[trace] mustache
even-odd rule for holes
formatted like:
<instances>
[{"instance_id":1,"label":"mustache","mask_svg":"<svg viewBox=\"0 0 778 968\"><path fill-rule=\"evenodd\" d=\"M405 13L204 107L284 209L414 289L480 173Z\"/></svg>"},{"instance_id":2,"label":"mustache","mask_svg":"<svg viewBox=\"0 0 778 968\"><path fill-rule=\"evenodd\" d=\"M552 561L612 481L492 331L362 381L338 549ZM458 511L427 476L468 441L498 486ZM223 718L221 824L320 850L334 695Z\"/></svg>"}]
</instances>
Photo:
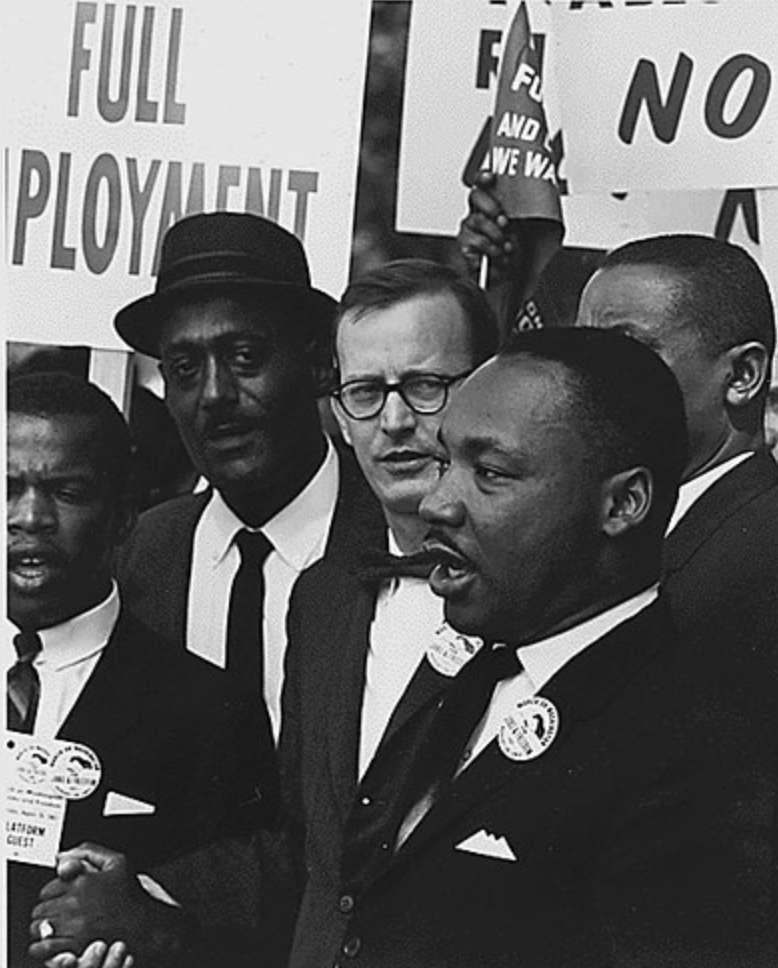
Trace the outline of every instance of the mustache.
<instances>
[{"instance_id":1,"label":"mustache","mask_svg":"<svg viewBox=\"0 0 778 968\"><path fill-rule=\"evenodd\" d=\"M221 413L207 415L204 419L201 429L202 434L206 436L216 436L226 433L247 433L255 428L255 422L237 414Z\"/></svg>"},{"instance_id":2,"label":"mustache","mask_svg":"<svg viewBox=\"0 0 778 968\"><path fill-rule=\"evenodd\" d=\"M432 528L425 537L423 544L423 553L431 558L436 563L452 562L456 564L469 563L469 560L449 538L440 530Z\"/></svg>"}]
</instances>

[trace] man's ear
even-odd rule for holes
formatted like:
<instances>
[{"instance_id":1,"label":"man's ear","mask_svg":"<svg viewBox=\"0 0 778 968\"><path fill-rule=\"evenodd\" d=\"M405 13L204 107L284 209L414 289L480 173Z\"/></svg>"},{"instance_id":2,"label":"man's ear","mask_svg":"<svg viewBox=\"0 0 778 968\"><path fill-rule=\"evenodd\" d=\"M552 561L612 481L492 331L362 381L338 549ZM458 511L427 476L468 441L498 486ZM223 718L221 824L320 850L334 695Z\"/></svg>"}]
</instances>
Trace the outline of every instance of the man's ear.
<instances>
[{"instance_id":1,"label":"man's ear","mask_svg":"<svg viewBox=\"0 0 778 968\"><path fill-rule=\"evenodd\" d=\"M343 437L350 446L353 446L350 430L350 425L349 421L343 412L339 404L334 398L330 398L330 404L331 410L337 422Z\"/></svg>"},{"instance_id":2,"label":"man's ear","mask_svg":"<svg viewBox=\"0 0 778 968\"><path fill-rule=\"evenodd\" d=\"M316 394L320 397L327 395L334 386L334 367L329 346L326 341L315 338L309 338L305 345L305 352L311 372Z\"/></svg>"},{"instance_id":3,"label":"man's ear","mask_svg":"<svg viewBox=\"0 0 778 968\"><path fill-rule=\"evenodd\" d=\"M603 485L602 498L602 528L605 534L611 537L617 537L638 526L646 520L653 503L654 484L651 472L646 467L638 466L618 473L610 477Z\"/></svg>"},{"instance_id":4,"label":"man's ear","mask_svg":"<svg viewBox=\"0 0 778 968\"><path fill-rule=\"evenodd\" d=\"M770 362L766 348L756 340L730 348L726 353L729 369L726 397L727 404L732 407L742 407L753 401L763 388L768 377Z\"/></svg>"}]
</instances>

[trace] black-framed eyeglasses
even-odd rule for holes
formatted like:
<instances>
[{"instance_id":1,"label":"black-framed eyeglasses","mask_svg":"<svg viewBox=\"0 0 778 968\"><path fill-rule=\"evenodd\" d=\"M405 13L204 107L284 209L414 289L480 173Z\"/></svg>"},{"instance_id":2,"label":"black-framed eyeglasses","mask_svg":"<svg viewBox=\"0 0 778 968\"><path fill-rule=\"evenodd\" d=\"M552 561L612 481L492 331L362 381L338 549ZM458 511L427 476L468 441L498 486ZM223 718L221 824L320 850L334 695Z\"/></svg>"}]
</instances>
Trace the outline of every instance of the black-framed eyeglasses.
<instances>
[{"instance_id":1,"label":"black-framed eyeglasses","mask_svg":"<svg viewBox=\"0 0 778 968\"><path fill-rule=\"evenodd\" d=\"M397 382L387 383L377 380L357 380L349 381L332 392L347 415L356 420L365 420L374 418L381 412L390 393L397 392L408 407L417 414L428 415L437 413L443 409L447 403L450 386L470 375L472 368L459 374L451 376L431 373L414 374Z\"/></svg>"}]
</instances>

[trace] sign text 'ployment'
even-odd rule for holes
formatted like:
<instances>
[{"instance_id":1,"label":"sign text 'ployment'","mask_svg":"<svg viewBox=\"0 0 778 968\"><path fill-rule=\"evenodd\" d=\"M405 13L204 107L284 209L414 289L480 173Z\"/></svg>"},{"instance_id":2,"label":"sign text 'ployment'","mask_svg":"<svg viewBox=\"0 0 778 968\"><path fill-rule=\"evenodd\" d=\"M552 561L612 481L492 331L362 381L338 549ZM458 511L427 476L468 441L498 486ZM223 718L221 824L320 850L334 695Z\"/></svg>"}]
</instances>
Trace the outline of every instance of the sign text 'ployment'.
<instances>
[{"instance_id":1,"label":"sign text 'ployment'","mask_svg":"<svg viewBox=\"0 0 778 968\"><path fill-rule=\"evenodd\" d=\"M215 166L196 161L145 159L102 152L85 162L69 150L53 155L31 144L20 149L12 244L12 264L24 265L31 257L33 239L36 259L48 256L47 264L56 269L75 270L79 262L95 275L106 271L114 259L122 236L129 236L127 270L132 276L148 270L155 274L162 239L169 225L183 216L211 209L242 209L278 221L283 196L291 196L293 203L293 232L304 240L310 196L319 190L319 171L222 164ZM78 2L75 7L65 110L68 118L79 118L89 111L107 125L135 124L186 125L188 105L179 99L179 74L184 26L184 8L172 7L167 18L158 17L154 8ZM151 67L156 54L164 58L165 70L156 77ZM37 233L48 233L43 247Z\"/></svg>"}]
</instances>

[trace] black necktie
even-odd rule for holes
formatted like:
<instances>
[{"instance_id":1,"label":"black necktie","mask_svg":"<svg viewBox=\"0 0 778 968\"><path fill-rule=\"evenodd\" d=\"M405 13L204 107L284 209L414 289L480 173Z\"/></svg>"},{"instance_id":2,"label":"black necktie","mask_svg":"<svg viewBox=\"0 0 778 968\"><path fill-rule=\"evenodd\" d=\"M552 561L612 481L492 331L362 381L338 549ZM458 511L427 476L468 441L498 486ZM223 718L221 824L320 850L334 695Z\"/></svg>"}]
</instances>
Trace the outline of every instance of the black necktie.
<instances>
[{"instance_id":1,"label":"black necktie","mask_svg":"<svg viewBox=\"0 0 778 968\"><path fill-rule=\"evenodd\" d=\"M18 658L16 662L9 670L7 676L7 727L18 732L33 733L40 693L40 680L33 661L42 648L41 640L37 632L23 632L16 635L13 640Z\"/></svg>"},{"instance_id":2,"label":"black necktie","mask_svg":"<svg viewBox=\"0 0 778 968\"><path fill-rule=\"evenodd\" d=\"M262 624L265 588L262 567L265 560L273 549L272 543L260 532L253 532L243 529L233 539L240 552L241 562L233 582L229 607L226 670L241 691L253 691L258 688L261 696L263 692L263 645Z\"/></svg>"},{"instance_id":3,"label":"black necktie","mask_svg":"<svg viewBox=\"0 0 778 968\"><path fill-rule=\"evenodd\" d=\"M434 556L426 551L406 556L395 556L385 551L379 550L369 550L364 553L360 562L360 576L363 581L370 583L405 577L428 578L434 566L436 560Z\"/></svg>"},{"instance_id":4,"label":"black necktie","mask_svg":"<svg viewBox=\"0 0 778 968\"><path fill-rule=\"evenodd\" d=\"M399 799L396 820L398 828L412 808L425 798L437 799L454 778L456 770L469 740L488 708L496 684L502 680L520 674L522 666L514 649L504 646L485 646L459 673L443 698L432 720L426 737L409 771L404 790Z\"/></svg>"}]
</instances>

